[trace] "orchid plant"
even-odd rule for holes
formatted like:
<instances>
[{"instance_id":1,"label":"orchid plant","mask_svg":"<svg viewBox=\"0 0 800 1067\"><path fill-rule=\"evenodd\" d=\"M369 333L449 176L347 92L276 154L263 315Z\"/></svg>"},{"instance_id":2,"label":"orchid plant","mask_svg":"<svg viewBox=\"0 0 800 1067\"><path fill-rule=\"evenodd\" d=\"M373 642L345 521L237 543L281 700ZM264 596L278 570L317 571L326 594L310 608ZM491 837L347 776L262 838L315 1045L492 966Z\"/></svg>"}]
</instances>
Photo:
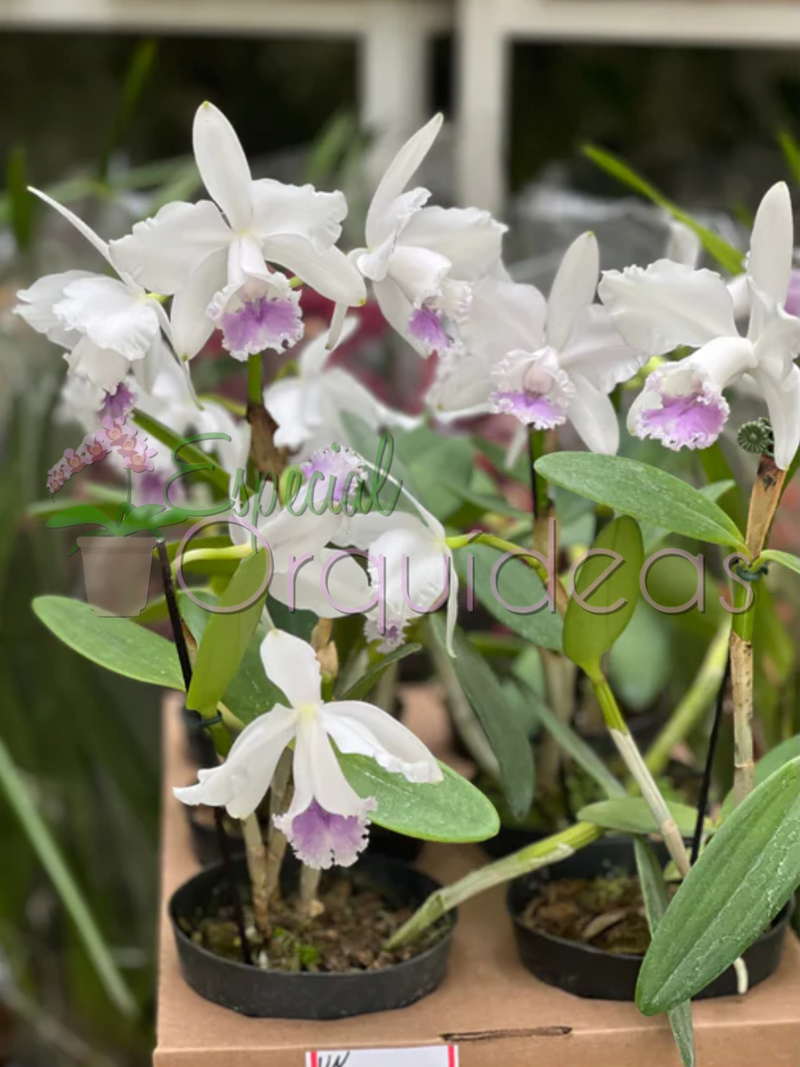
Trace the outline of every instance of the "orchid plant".
<instances>
[{"instance_id":1,"label":"orchid plant","mask_svg":"<svg viewBox=\"0 0 800 1067\"><path fill-rule=\"evenodd\" d=\"M320 869L354 864L368 843L370 822L416 837L448 841L482 840L496 833L498 816L484 793L446 767L390 712L400 660L424 646L462 734L513 814L523 818L548 790L534 779L547 746L562 766L576 765L610 800L589 805L546 838L441 890L393 937L393 946L412 940L450 908L485 888L562 858L609 830L661 836L682 887L659 920L639 983L643 1011L669 1011L685 1062L692 1058L686 1002L716 975L737 960L797 887L796 826L799 751L796 737L766 778L754 760L753 633L772 605L761 577L771 564L799 573L800 559L768 545L770 527L800 444L800 320L788 305L793 252L791 203L783 182L768 191L756 215L745 269L736 283L748 293L748 334L739 333L731 287L719 273L672 260L603 273L596 236L582 233L566 250L548 296L513 280L502 259L503 225L481 210L430 206L428 190L410 185L442 127L439 115L408 140L382 178L366 214L365 245L346 254L337 245L348 206L343 195L255 178L233 127L217 108L203 103L194 119L194 154L210 200L168 204L108 245L65 207L40 194L78 228L119 277L74 273L45 277L20 294L19 315L67 352L66 403L77 394L98 412L126 396L126 418L168 447L213 497L200 520L170 549L192 664L179 666L171 644L126 620L126 640L112 651L83 605L42 597L35 610L61 638L114 671L180 689L208 724L220 761L175 791L181 802L220 807L243 824L258 936L270 937L270 906L287 846L302 863L301 905L314 903ZM615 657L642 614L653 553L688 556L684 549L661 547L671 535L724 548L730 590L707 658L649 753L643 756L614 690ZM698 821L701 833L689 855L684 810L664 794L662 775L670 750L696 726L709 707L709 688L729 685L734 712L734 793L720 822ZM358 341L358 308L373 295L390 328L437 368L422 418L380 403L350 371L330 362L334 349ZM741 487L718 441L732 415L730 394L750 383L766 402L770 419L740 428L742 447L760 454L745 530L740 526ZM192 363L216 330L225 358L247 363L247 409L196 394ZM618 757L612 772L572 727L575 693L603 719ZM103 432L48 475L51 490L61 489L72 463L93 463L130 425L108 414ZM304 293L311 288L334 303L328 333L304 341ZM721 878L731 897L703 933L704 893ZM682 450L702 450L708 484L696 489L693 475L670 457ZM689 219L701 242L728 265L742 255ZM475 601L503 630L500 637L467 626ZM634 442L620 431L620 410L627 407L627 427L651 462L630 458ZM693 599L661 610L671 616L704 602L704 574ZM505 450L480 432L511 421ZM127 466L145 470L152 452L138 443ZM197 443L205 434L220 441L215 464ZM271 817L266 850L256 812L267 804ZM512 676L489 665L511 648ZM228 531L212 538L204 529L216 521ZM573 430L578 451L559 450Z\"/></svg>"}]
</instances>

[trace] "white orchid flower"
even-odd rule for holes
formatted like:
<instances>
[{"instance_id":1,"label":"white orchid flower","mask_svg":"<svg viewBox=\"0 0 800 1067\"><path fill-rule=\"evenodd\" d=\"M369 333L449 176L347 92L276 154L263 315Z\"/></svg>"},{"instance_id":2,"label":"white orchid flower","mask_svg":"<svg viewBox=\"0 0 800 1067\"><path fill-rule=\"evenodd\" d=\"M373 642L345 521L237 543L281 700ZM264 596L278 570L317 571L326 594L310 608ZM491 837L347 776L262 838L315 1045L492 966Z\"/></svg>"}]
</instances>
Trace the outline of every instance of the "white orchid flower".
<instances>
[{"instance_id":1,"label":"white orchid flower","mask_svg":"<svg viewBox=\"0 0 800 1067\"><path fill-rule=\"evenodd\" d=\"M766 402L774 432L776 466L787 469L800 443L800 370L793 362L800 348L800 319L785 311L792 264L793 227L790 196L786 183L778 183L767 192L759 207L753 227L746 274L751 306L747 337L742 337L736 328L733 301L723 279L715 273L660 260L645 269L634 267L605 273L599 292L618 329L631 345L650 356L664 354L683 344L698 350L682 360L663 366L651 374L629 413L629 430L637 436L656 438L672 450L706 448L717 439L731 411L722 393L748 375Z\"/></svg>"},{"instance_id":2,"label":"white orchid flower","mask_svg":"<svg viewBox=\"0 0 800 1067\"><path fill-rule=\"evenodd\" d=\"M457 619L459 582L444 527L415 497L390 475L387 480L400 488L400 493L415 509L418 515L396 510L386 516L376 509L365 513L356 511L333 538L335 544L353 546L368 553L369 584L378 603L365 613L365 635L368 641L380 640L380 651L389 652L403 644L407 626L420 615L432 613L446 604L446 645L450 655L454 655L452 640Z\"/></svg>"},{"instance_id":3,"label":"white orchid flower","mask_svg":"<svg viewBox=\"0 0 800 1067\"><path fill-rule=\"evenodd\" d=\"M289 707L280 704L248 725L235 741L224 763L218 768L198 770L198 784L173 790L182 803L224 806L232 817L243 819L253 813L265 795L283 750L294 740L292 802L286 813L273 819L303 863L314 868L352 865L367 843L369 816L378 807L374 798L361 799L346 780L331 742L343 753L372 757L383 769L417 783L434 783L442 780L442 770L427 748L413 733L381 709L363 701L322 702L320 667L312 647L298 638L274 629L262 642L261 655L266 675L285 695Z\"/></svg>"},{"instance_id":4,"label":"white orchid flower","mask_svg":"<svg viewBox=\"0 0 800 1067\"><path fill-rule=\"evenodd\" d=\"M367 214L365 234L367 246L349 254L364 278L369 280L386 321L423 356L448 350L455 341L447 326L469 295L469 285L499 266L502 237L507 228L494 220L489 213L475 209L447 209L425 206L431 194L424 188L404 190L429 151L441 127L443 119L438 114L406 142L387 169L373 197ZM345 310L338 308L331 334L331 346L337 342L337 326Z\"/></svg>"},{"instance_id":5,"label":"white orchid flower","mask_svg":"<svg viewBox=\"0 0 800 1067\"><path fill-rule=\"evenodd\" d=\"M318 193L311 185L291 186L269 179L253 180L243 148L231 124L217 108L206 102L196 112L193 135L195 160L212 201L167 203L153 218L137 223L129 236L112 243L113 260L149 289L174 296L171 314L175 347L184 359L197 355L217 325L222 330L224 347L241 361L268 348L281 351L301 338L303 327L298 295L285 275L268 267L272 263L284 268L330 299L350 306L365 302L364 284L357 270L335 246L348 208L342 192Z\"/></svg>"},{"instance_id":6,"label":"white orchid flower","mask_svg":"<svg viewBox=\"0 0 800 1067\"><path fill-rule=\"evenodd\" d=\"M171 357L162 338L162 330L169 337L169 321L160 303L123 271L115 278L86 271L74 270L42 277L29 288L17 293L20 303L14 310L34 329L64 349L70 374L86 380L99 393L101 405L103 393L113 393L131 369L141 383L150 384L160 365ZM109 245L71 211L33 187L31 192L56 210L78 230L113 268Z\"/></svg>"},{"instance_id":7,"label":"white orchid flower","mask_svg":"<svg viewBox=\"0 0 800 1067\"><path fill-rule=\"evenodd\" d=\"M396 427L412 430L421 420L392 409L379 402L366 387L344 368L327 366L331 354L324 334L306 343L298 359L298 375L279 379L264 391L264 405L278 426L274 436L275 444L299 453L298 458L304 458L333 442L345 445L352 444L343 415L354 414L373 430ZM350 338L358 327L358 318L350 317L345 320L341 335L342 342Z\"/></svg>"},{"instance_id":8,"label":"white orchid flower","mask_svg":"<svg viewBox=\"0 0 800 1067\"><path fill-rule=\"evenodd\" d=\"M321 507L316 485L310 494L307 483L301 486L287 507L278 503L272 482L267 482L258 498L259 515L254 521L259 533L269 546L272 558L272 575L269 586L269 595L294 610L308 610L324 618L357 613L370 603L370 588L365 571L353 557L339 559L342 553L324 546L336 542L349 520L344 513ZM228 526L233 544L244 545L253 542L249 531L234 520ZM321 513L316 515L311 507L313 503Z\"/></svg>"},{"instance_id":9,"label":"white orchid flower","mask_svg":"<svg viewBox=\"0 0 800 1067\"><path fill-rule=\"evenodd\" d=\"M622 341L607 312L593 301L599 274L599 250L594 234L586 232L570 245L555 276L547 302L536 288L499 279L486 279L474 287L470 311L459 326L465 349L446 362L427 400L437 413L452 417L481 412L510 413L525 427L552 429L569 421L591 451L615 454L619 444L619 426L609 394L616 384L629 378L646 360Z\"/></svg>"}]
</instances>

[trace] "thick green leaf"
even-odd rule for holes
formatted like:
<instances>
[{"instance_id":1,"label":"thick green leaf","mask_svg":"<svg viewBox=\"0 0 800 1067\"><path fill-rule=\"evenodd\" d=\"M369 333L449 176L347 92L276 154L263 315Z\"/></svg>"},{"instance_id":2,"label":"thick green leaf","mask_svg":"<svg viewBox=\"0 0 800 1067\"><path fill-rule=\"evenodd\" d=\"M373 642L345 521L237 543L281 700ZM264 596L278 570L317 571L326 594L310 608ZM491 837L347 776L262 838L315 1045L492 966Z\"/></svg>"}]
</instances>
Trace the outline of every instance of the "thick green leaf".
<instances>
[{"instance_id":1,"label":"thick green leaf","mask_svg":"<svg viewBox=\"0 0 800 1067\"><path fill-rule=\"evenodd\" d=\"M376 663L360 678L342 694L339 699L346 700L362 700L370 693L386 670L394 664L422 649L422 645L411 643L402 646L384 656Z\"/></svg>"},{"instance_id":2,"label":"thick green leaf","mask_svg":"<svg viewBox=\"0 0 800 1067\"><path fill-rule=\"evenodd\" d=\"M499 764L502 787L510 809L515 817L522 818L528 813L533 799L534 771L532 748L518 716L508 708L499 681L487 663L474 649L465 634L457 627L454 634L454 650L456 655L452 662L458 681L479 720ZM430 616L430 631L441 648L445 650L445 622L438 616Z\"/></svg>"},{"instance_id":3,"label":"thick green leaf","mask_svg":"<svg viewBox=\"0 0 800 1067\"><path fill-rule=\"evenodd\" d=\"M454 562L461 584L469 584L469 556L474 558L474 575L472 583L475 599L492 614L494 618L528 641L541 647L561 651L563 622L547 602L535 612L520 613L505 606L493 591L491 580L493 569L505 553L490 546L476 543L454 551ZM517 609L531 608L547 596L539 575L521 559L508 558L496 575L496 587L502 601Z\"/></svg>"},{"instance_id":4,"label":"thick green leaf","mask_svg":"<svg viewBox=\"0 0 800 1067\"><path fill-rule=\"evenodd\" d=\"M671 661L672 647L672 635L669 617L661 614L641 597L636 606L631 623L615 643L608 660L608 679L615 694L627 707L635 711L643 711L655 702L673 676L674 667Z\"/></svg>"},{"instance_id":5,"label":"thick green leaf","mask_svg":"<svg viewBox=\"0 0 800 1067\"><path fill-rule=\"evenodd\" d=\"M277 703L288 704L284 694L270 682L265 673L260 653L260 647L267 633L267 627L259 621L237 670L220 700L243 725L247 725L260 715L270 710ZM186 597L181 602L181 613L198 646L209 623L216 616ZM213 594L195 591L196 598L215 607L219 601Z\"/></svg>"},{"instance_id":6,"label":"thick green leaf","mask_svg":"<svg viewBox=\"0 0 800 1067\"><path fill-rule=\"evenodd\" d=\"M432 784L410 783L401 775L385 771L373 760L365 756L339 754L339 762L349 783L362 798L375 798L378 809L369 816L376 824L408 836L428 840L451 842L481 841L495 835L499 828L499 816L486 796L463 777L445 765L440 764L444 777L443 782Z\"/></svg>"},{"instance_id":7,"label":"thick green leaf","mask_svg":"<svg viewBox=\"0 0 800 1067\"><path fill-rule=\"evenodd\" d=\"M744 255L717 234L701 224L671 201L647 181L638 175L623 161L606 151L591 145L585 145L582 153L608 174L644 197L670 213L674 218L693 230L708 253L732 275L740 274L744 268Z\"/></svg>"},{"instance_id":8,"label":"thick green leaf","mask_svg":"<svg viewBox=\"0 0 800 1067\"><path fill-rule=\"evenodd\" d=\"M637 519L694 539L729 546L745 552L743 535L726 513L703 493L665 471L619 456L572 452L562 452L546 456L537 461L537 467L547 479L571 491Z\"/></svg>"},{"instance_id":9,"label":"thick green leaf","mask_svg":"<svg viewBox=\"0 0 800 1067\"><path fill-rule=\"evenodd\" d=\"M520 688L529 696L535 718L553 737L559 745L586 773L590 775L609 797L619 797L627 795L622 785L607 768L594 749L589 746L568 724L564 722L531 691L526 684Z\"/></svg>"},{"instance_id":10,"label":"thick green leaf","mask_svg":"<svg viewBox=\"0 0 800 1067\"><path fill-rule=\"evenodd\" d=\"M78 504L61 510L49 518L46 524L47 528L65 528L80 525L99 525L108 530L116 530L116 525L113 515L106 514L105 511L96 506L88 504Z\"/></svg>"},{"instance_id":11,"label":"thick green leaf","mask_svg":"<svg viewBox=\"0 0 800 1067\"><path fill-rule=\"evenodd\" d=\"M64 597L44 596L35 599L32 605L34 612L55 636L84 657L111 671L133 679L177 690L184 690L184 685L176 650L171 642L139 625L131 619L97 616L87 603Z\"/></svg>"},{"instance_id":12,"label":"thick green leaf","mask_svg":"<svg viewBox=\"0 0 800 1067\"><path fill-rule=\"evenodd\" d=\"M602 551L602 555L592 555L580 566L575 583L575 595L571 596L564 623L563 641L565 654L574 662L590 673L596 672L605 653L609 651L630 622L639 597L639 580L644 558L642 537L637 522L626 516L620 516L603 528L593 544L592 551ZM609 556L609 551L623 558L621 563ZM602 577L612 568L608 578ZM599 581L597 588L587 593Z\"/></svg>"},{"instance_id":13,"label":"thick green leaf","mask_svg":"<svg viewBox=\"0 0 800 1067\"><path fill-rule=\"evenodd\" d=\"M800 575L800 558L791 553L780 550L775 550L767 549L762 552L760 559L764 561L777 563L795 573Z\"/></svg>"},{"instance_id":14,"label":"thick green leaf","mask_svg":"<svg viewBox=\"0 0 800 1067\"><path fill-rule=\"evenodd\" d=\"M789 761L800 757L800 735L795 735L778 745L756 762L755 767L755 781L758 786L777 770ZM724 799L717 817L717 823L721 824L733 811L736 805L734 792L732 789Z\"/></svg>"},{"instance_id":15,"label":"thick green leaf","mask_svg":"<svg viewBox=\"0 0 800 1067\"><path fill-rule=\"evenodd\" d=\"M795 892L800 882L800 757L784 765L761 784L735 810L707 846L677 892L655 934L644 961L637 985L637 1004L645 1016L667 1011L693 996L732 964L770 923Z\"/></svg>"},{"instance_id":16,"label":"thick green leaf","mask_svg":"<svg viewBox=\"0 0 800 1067\"><path fill-rule=\"evenodd\" d=\"M245 605L255 597L252 603L242 609L224 613L217 610L205 627L194 664L192 682L187 697L187 706L203 713L214 710L236 675L261 617L264 604L264 592L258 593L263 587L269 561L266 552L258 551L243 560L217 604L217 609Z\"/></svg>"},{"instance_id":17,"label":"thick green leaf","mask_svg":"<svg viewBox=\"0 0 800 1067\"><path fill-rule=\"evenodd\" d=\"M585 806L578 813L579 820L593 823L606 829L622 833L639 834L659 833L659 827L654 818L646 801L640 797L627 796L594 803ZM697 817L697 811L690 806L679 802L669 801L667 806L682 836L686 838L691 837L694 831Z\"/></svg>"},{"instance_id":18,"label":"thick green leaf","mask_svg":"<svg viewBox=\"0 0 800 1067\"><path fill-rule=\"evenodd\" d=\"M638 874L650 932L652 937L667 910L668 903L667 888L660 865L649 843L639 837L634 837L634 848ZM670 1024L684 1067L693 1067L695 1060L695 1047L692 1017L691 1000L686 1000L671 1010L668 1014Z\"/></svg>"},{"instance_id":19,"label":"thick green leaf","mask_svg":"<svg viewBox=\"0 0 800 1067\"><path fill-rule=\"evenodd\" d=\"M0 739L0 792L5 794L8 804L17 817L34 851L53 884L64 907L72 919L89 957L109 996L121 1012L129 1016L137 1015L136 1003L114 960L111 948L107 945L82 892L69 869L49 828L43 819L36 800L32 796L28 785L21 776L3 742Z\"/></svg>"}]
</instances>

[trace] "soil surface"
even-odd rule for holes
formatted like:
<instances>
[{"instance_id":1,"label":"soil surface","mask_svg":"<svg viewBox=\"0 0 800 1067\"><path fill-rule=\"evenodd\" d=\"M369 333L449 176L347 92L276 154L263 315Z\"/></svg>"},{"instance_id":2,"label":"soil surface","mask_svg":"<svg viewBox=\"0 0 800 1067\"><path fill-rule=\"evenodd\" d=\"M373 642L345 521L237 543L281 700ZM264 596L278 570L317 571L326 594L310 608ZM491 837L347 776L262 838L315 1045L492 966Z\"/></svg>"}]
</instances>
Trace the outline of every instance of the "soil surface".
<instances>
[{"instance_id":1,"label":"soil surface","mask_svg":"<svg viewBox=\"0 0 800 1067\"><path fill-rule=\"evenodd\" d=\"M519 920L530 929L592 946L609 952L643 956L651 940L638 879L628 876L590 879L566 879L553 881L543 886L526 907ZM668 892L673 893L677 887L668 887Z\"/></svg>"},{"instance_id":2,"label":"soil surface","mask_svg":"<svg viewBox=\"0 0 800 1067\"><path fill-rule=\"evenodd\" d=\"M383 944L414 913L411 907L395 907L373 888L333 873L323 877L319 895L320 913L312 917L299 914L296 898L290 896L271 905L272 936L266 944L255 928L246 887L240 887L249 947L254 966L267 970L339 973L382 970L415 957L434 945L450 929L448 919L436 924L414 943L391 952L384 951ZM179 919L180 928L194 941L219 956L242 962L242 951L233 909L229 903L220 903L213 914L199 912Z\"/></svg>"}]
</instances>

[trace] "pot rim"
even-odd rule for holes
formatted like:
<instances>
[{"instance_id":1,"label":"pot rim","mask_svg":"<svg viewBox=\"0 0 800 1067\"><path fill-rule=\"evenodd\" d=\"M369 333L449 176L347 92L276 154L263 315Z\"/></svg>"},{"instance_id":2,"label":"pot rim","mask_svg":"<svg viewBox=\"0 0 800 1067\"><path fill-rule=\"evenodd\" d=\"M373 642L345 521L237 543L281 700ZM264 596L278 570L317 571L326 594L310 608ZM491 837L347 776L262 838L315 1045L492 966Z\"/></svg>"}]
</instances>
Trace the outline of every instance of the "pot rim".
<instances>
[{"instance_id":1,"label":"pot rim","mask_svg":"<svg viewBox=\"0 0 800 1067\"><path fill-rule=\"evenodd\" d=\"M312 980L325 981L365 979L369 977L397 973L403 969L410 969L441 949L444 943L452 938L458 921L458 909L451 909L439 921L447 924L440 938L425 950L409 959L374 972L366 970L333 973L329 972L286 972L279 970L263 970L257 966L217 955L190 938L177 922L175 898L187 886L197 879L212 881L215 874L221 873L224 865L220 862L199 871L176 888L169 898L167 909L174 936L202 957L218 965L234 968L252 977L260 975L298 982ZM381 855L381 862L389 866L402 866L434 882L430 876L403 861ZM238 867L244 866L245 856L236 856L233 864Z\"/></svg>"},{"instance_id":2,"label":"pot rim","mask_svg":"<svg viewBox=\"0 0 800 1067\"><path fill-rule=\"evenodd\" d=\"M157 543L157 539L153 535L143 536L133 534L122 537L109 534L99 534L95 536L81 535L75 539L81 549L96 547L109 551L137 552L145 552L152 553Z\"/></svg>"},{"instance_id":3,"label":"pot rim","mask_svg":"<svg viewBox=\"0 0 800 1067\"><path fill-rule=\"evenodd\" d=\"M640 963L644 960L644 955L637 955L630 953L620 953L598 948L590 944L567 938L528 926L522 922L520 913L513 909L511 899L514 888L527 875L523 875L510 883L506 896L506 908L515 926L527 934L543 938L559 946L564 946L580 950L590 955L606 959L622 960ZM776 915L769 926L752 944L765 943L781 935L782 928L787 925L791 915L792 899L790 899ZM562 881L567 879L552 879L552 881Z\"/></svg>"}]
</instances>

